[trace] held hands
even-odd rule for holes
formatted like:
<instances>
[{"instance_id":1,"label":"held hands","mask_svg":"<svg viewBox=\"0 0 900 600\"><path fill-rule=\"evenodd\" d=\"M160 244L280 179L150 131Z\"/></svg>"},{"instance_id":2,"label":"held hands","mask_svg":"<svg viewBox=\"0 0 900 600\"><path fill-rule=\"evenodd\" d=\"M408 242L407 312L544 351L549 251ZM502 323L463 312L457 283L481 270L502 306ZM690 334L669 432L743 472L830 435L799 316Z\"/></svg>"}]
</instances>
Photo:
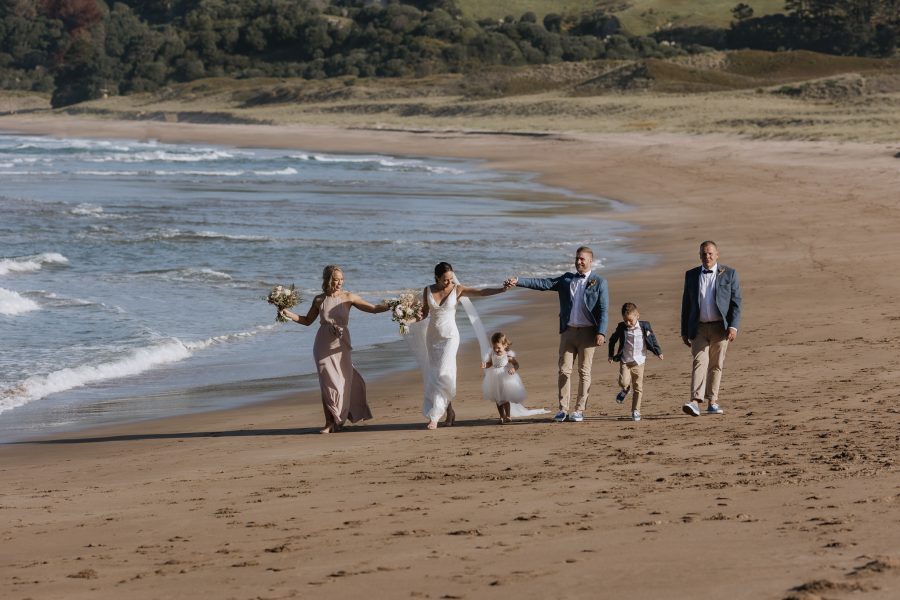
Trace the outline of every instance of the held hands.
<instances>
[{"instance_id":1,"label":"held hands","mask_svg":"<svg viewBox=\"0 0 900 600\"><path fill-rule=\"evenodd\" d=\"M503 286L505 290L509 290L517 285L518 279L517 277L512 277L505 280Z\"/></svg>"}]
</instances>

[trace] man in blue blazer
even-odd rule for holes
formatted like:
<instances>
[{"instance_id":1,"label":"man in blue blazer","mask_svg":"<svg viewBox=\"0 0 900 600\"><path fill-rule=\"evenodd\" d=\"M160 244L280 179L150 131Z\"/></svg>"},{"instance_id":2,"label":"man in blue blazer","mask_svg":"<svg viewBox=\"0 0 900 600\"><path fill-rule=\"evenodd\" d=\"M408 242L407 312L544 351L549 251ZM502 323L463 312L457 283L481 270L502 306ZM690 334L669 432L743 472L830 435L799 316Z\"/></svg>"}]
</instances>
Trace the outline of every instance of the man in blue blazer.
<instances>
[{"instance_id":1,"label":"man in blue blazer","mask_svg":"<svg viewBox=\"0 0 900 600\"><path fill-rule=\"evenodd\" d=\"M566 421L581 422L590 390L592 362L595 348L605 343L608 320L608 290L606 280L591 272L593 253L589 247L581 247L576 251L575 264L576 273L568 272L553 278L511 278L506 281L506 287L518 286L543 291L551 290L558 292L560 307L560 339L558 368L559 411L553 419L558 422ZM575 410L569 413L572 368L577 359L579 387Z\"/></svg>"},{"instance_id":2,"label":"man in blue blazer","mask_svg":"<svg viewBox=\"0 0 900 600\"><path fill-rule=\"evenodd\" d=\"M736 270L718 263L718 246L712 241L704 241L700 247L701 266L686 271L681 312L681 334L683 342L690 347L693 359L690 401L683 406L683 411L690 416L700 416L700 405L706 400L708 414L723 414L724 410L718 404L718 395L728 342L735 341L741 319L742 297L739 279Z\"/></svg>"}]
</instances>

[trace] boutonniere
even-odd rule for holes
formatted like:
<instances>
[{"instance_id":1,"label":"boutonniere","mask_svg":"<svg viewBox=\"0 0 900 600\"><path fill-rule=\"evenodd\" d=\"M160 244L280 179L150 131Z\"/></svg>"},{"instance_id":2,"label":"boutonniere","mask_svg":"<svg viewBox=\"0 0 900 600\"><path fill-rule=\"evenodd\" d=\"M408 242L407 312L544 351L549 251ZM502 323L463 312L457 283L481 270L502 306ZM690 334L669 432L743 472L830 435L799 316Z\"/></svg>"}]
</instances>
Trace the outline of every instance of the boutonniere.
<instances>
[{"instance_id":1,"label":"boutonniere","mask_svg":"<svg viewBox=\"0 0 900 600\"><path fill-rule=\"evenodd\" d=\"M597 280L595 279L590 279L587 283L586 287L588 288L592 288L593 287L597 284Z\"/></svg>"}]
</instances>

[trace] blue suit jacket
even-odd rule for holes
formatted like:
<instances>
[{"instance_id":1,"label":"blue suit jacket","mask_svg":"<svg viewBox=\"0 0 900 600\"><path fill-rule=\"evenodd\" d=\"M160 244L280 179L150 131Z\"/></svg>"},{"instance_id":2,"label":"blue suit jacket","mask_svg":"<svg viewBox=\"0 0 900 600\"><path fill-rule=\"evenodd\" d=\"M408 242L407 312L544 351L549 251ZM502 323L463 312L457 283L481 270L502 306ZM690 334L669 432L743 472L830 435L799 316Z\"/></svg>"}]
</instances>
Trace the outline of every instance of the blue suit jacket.
<instances>
[{"instance_id":1,"label":"blue suit jacket","mask_svg":"<svg viewBox=\"0 0 900 600\"><path fill-rule=\"evenodd\" d=\"M742 298L739 279L735 269L722 265L718 265L715 288L715 303L723 318L723 325L726 330L731 327L738 329L740 326ZM685 272L685 279L681 313L681 335L691 339L697 337L700 311L699 302L699 282L701 271L699 266Z\"/></svg>"},{"instance_id":2,"label":"blue suit jacket","mask_svg":"<svg viewBox=\"0 0 900 600\"><path fill-rule=\"evenodd\" d=\"M560 334L566 330L572 307L572 297L570 291L570 285L576 274L568 272L558 277L552 278L519 278L516 286L543 291L553 290L558 292L560 305ZM587 281L584 296L584 301L596 327L596 333L605 337L608 324L608 289L606 280L592 273Z\"/></svg>"}]
</instances>

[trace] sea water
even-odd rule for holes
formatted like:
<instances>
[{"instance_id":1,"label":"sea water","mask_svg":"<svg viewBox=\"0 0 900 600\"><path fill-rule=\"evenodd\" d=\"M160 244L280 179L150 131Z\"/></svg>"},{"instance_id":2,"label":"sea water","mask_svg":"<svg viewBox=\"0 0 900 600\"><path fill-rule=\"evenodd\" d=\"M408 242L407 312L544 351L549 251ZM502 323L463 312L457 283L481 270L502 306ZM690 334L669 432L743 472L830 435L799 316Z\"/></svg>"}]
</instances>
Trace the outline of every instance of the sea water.
<instances>
[{"instance_id":1,"label":"sea water","mask_svg":"<svg viewBox=\"0 0 900 600\"><path fill-rule=\"evenodd\" d=\"M597 270L642 260L621 250L621 237L634 228L619 220L605 220L596 214L617 209L614 202L538 185L528 174L493 172L475 161L421 157L328 153L123 140L74 139L0 134L0 441L107 423L122 422L222 408L317 386L311 349L316 328L275 322L275 309L262 299L274 284L296 284L302 293L301 314L320 290L322 267L336 263L344 269L346 288L374 303L408 289L420 290L433 280L433 266L441 260L452 263L461 282L471 286L499 286L508 275L543 276L569 270L578 245L594 247ZM351 313L354 359L368 378L414 365L396 326L387 316ZM514 301L510 294L475 302L495 309L485 319L488 330L502 324L502 303ZM461 322L463 337L472 334Z\"/></svg>"}]
</instances>

